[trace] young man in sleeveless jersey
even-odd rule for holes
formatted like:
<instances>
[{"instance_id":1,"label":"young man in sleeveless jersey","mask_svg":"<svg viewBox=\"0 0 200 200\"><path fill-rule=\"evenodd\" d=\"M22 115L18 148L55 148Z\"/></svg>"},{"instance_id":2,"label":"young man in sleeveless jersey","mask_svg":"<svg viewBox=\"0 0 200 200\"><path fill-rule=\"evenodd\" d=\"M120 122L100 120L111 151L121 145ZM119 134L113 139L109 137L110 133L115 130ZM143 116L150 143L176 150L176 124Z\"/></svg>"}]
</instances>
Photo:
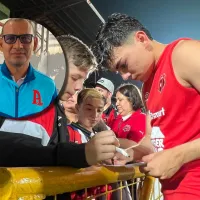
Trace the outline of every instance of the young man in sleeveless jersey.
<instances>
[{"instance_id":1,"label":"young man in sleeveless jersey","mask_svg":"<svg viewBox=\"0 0 200 200\"><path fill-rule=\"evenodd\" d=\"M187 38L181 38L167 45L160 43L153 39L149 31L135 18L122 14L114 14L109 17L107 22L100 27L94 46L94 51L103 66L107 66L110 70L119 72L124 80L130 79L143 81L143 97L149 114L151 118L152 131L150 136L153 144L157 152L145 156L141 159L148 164L142 169L150 175L160 178L162 185L162 189L165 200L190 199L196 200L200 198L200 138L200 124L199 126L200 117L200 61L199 57L200 53L200 42Z\"/></svg>"}]
</instances>

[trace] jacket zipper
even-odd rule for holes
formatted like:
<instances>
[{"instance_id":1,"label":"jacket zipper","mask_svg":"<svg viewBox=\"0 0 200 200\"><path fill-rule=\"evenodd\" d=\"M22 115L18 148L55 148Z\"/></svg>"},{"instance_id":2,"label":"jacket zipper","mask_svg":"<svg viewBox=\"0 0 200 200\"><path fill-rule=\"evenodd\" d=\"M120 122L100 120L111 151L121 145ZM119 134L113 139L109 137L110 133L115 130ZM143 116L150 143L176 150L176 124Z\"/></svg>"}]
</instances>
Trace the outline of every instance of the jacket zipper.
<instances>
[{"instance_id":1,"label":"jacket zipper","mask_svg":"<svg viewBox=\"0 0 200 200\"><path fill-rule=\"evenodd\" d=\"M16 87L15 91L16 97L16 99L15 104L16 102L15 106L16 104L15 111L15 117L18 118L18 109L19 111L18 107L18 103L19 93L20 87L26 82L23 82L20 86Z\"/></svg>"},{"instance_id":2,"label":"jacket zipper","mask_svg":"<svg viewBox=\"0 0 200 200\"><path fill-rule=\"evenodd\" d=\"M17 119L18 115L18 99L19 93L19 89L17 86L15 89L15 95L16 93L15 98L15 116Z\"/></svg>"}]
</instances>

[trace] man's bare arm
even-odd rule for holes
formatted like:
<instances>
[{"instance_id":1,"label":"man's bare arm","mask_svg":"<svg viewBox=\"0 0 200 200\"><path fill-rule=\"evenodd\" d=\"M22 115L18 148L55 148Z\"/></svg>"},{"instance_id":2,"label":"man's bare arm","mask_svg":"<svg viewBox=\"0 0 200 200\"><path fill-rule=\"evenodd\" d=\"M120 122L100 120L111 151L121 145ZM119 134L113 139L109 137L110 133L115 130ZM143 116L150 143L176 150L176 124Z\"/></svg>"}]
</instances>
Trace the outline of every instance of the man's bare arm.
<instances>
[{"instance_id":1,"label":"man's bare arm","mask_svg":"<svg viewBox=\"0 0 200 200\"><path fill-rule=\"evenodd\" d=\"M198 91L200 96L200 41L190 40L186 41L184 41L179 44L174 50L172 56L172 62L174 69L175 75L178 81L184 86L190 88L194 88ZM183 157L183 163L186 163L200 158L200 139L198 139L191 142L186 143L177 147L176 148L177 151L180 151L180 153Z\"/></svg>"}]
</instances>

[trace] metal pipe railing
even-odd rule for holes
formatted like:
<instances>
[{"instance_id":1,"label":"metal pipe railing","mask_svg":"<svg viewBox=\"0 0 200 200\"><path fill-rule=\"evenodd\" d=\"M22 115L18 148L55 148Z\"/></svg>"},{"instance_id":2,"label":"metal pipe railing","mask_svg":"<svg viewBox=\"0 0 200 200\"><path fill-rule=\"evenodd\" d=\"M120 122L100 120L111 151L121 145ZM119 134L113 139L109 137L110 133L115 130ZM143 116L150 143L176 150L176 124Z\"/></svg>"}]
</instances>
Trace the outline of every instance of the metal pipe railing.
<instances>
[{"instance_id":1,"label":"metal pipe railing","mask_svg":"<svg viewBox=\"0 0 200 200\"><path fill-rule=\"evenodd\" d=\"M78 169L67 167L51 167L29 168L0 168L0 195L2 200L13 199L24 199L22 200L31 199L42 199L46 196L60 194L67 192L77 191L81 189L88 188L100 185L104 185L124 180L128 180L130 179L144 177L144 174L140 173L138 167L127 167L123 166L119 167L105 166L94 166L88 168L82 169Z\"/></svg>"}]
</instances>

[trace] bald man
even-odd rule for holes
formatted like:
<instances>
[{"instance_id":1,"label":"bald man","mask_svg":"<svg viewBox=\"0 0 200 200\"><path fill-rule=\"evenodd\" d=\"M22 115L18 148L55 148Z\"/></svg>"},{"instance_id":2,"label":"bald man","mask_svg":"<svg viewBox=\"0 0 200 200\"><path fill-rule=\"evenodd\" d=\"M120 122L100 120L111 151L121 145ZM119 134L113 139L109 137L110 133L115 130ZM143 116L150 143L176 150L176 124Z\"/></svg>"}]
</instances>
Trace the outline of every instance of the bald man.
<instances>
[{"instance_id":1,"label":"bald man","mask_svg":"<svg viewBox=\"0 0 200 200\"><path fill-rule=\"evenodd\" d=\"M5 61L0 67L0 85L2 86L0 90L1 94L0 103L0 115L8 118L17 118L26 117L36 113L40 112L49 106L49 105L57 96L57 91L54 83L52 79L36 70L30 63L31 56L36 49L38 44L38 39L34 35L34 30L33 26L29 20L18 18L10 18L3 26L0 41L0 46L4 55Z\"/></svg>"}]
</instances>

